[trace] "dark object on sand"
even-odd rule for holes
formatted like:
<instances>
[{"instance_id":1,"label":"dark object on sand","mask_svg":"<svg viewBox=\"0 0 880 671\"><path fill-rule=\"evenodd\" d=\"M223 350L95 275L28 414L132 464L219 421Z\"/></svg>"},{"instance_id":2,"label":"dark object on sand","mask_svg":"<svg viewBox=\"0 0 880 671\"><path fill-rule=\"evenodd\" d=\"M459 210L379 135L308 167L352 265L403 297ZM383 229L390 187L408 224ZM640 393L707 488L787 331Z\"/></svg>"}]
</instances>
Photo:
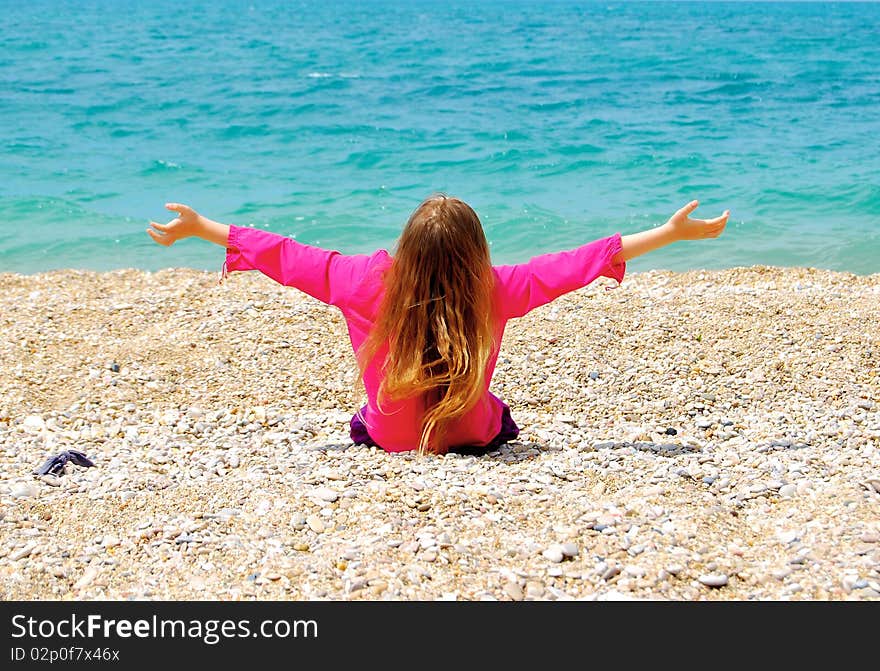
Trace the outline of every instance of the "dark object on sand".
<instances>
[{"instance_id":1,"label":"dark object on sand","mask_svg":"<svg viewBox=\"0 0 880 671\"><path fill-rule=\"evenodd\" d=\"M665 430L665 434L670 435L676 435L678 431L674 428L670 427Z\"/></svg>"},{"instance_id":2,"label":"dark object on sand","mask_svg":"<svg viewBox=\"0 0 880 671\"><path fill-rule=\"evenodd\" d=\"M69 461L79 466L88 467L92 467L96 465L82 452L75 450L67 450L47 459L39 468L34 471L34 475L45 475L50 474L56 476L63 475L65 466Z\"/></svg>"}]
</instances>

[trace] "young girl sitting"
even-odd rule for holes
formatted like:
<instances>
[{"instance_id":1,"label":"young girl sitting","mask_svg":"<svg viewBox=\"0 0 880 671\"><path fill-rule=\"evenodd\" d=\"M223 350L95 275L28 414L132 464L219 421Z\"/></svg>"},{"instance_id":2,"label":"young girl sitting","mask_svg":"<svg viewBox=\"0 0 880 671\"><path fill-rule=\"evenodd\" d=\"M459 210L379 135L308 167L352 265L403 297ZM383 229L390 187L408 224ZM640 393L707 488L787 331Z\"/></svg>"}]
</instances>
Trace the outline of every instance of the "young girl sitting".
<instances>
[{"instance_id":1,"label":"young girl sitting","mask_svg":"<svg viewBox=\"0 0 880 671\"><path fill-rule=\"evenodd\" d=\"M229 271L258 270L281 284L295 287L343 312L369 401L351 420L351 439L357 444L375 445L392 452L411 450L440 454L456 448L492 449L519 435L507 405L488 390L507 322L603 276L622 282L627 260L676 241L718 237L726 225L730 211L710 220L690 219L699 202L690 202L659 227L623 237L618 233L571 250L537 256L524 264L493 266L480 218L464 201L437 194L424 201L409 218L392 257L385 249L369 255L347 255L311 246L271 232L211 221L184 204L165 204L179 216L166 224L152 222L148 234L159 244L168 246L180 239L196 236L227 248L221 283Z\"/></svg>"}]
</instances>

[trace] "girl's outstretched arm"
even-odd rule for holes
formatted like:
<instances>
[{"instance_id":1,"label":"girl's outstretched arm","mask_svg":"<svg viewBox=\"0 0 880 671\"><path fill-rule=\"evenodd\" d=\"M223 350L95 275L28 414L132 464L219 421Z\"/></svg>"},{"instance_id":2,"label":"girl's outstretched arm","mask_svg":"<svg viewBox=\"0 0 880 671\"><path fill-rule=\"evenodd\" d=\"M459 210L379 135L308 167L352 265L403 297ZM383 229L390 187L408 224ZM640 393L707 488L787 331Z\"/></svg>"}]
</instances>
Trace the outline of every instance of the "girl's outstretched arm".
<instances>
[{"instance_id":1,"label":"girl's outstretched arm","mask_svg":"<svg viewBox=\"0 0 880 671\"><path fill-rule=\"evenodd\" d=\"M622 249L612 258L612 262L617 263L626 261L677 241L684 240L692 240L718 237L724 229L730 214L728 209L720 216L711 220L692 219L688 216L700 205L695 199L679 210L663 225L657 228L621 237Z\"/></svg>"},{"instance_id":2,"label":"girl's outstretched arm","mask_svg":"<svg viewBox=\"0 0 880 671\"><path fill-rule=\"evenodd\" d=\"M294 287L325 303L345 309L356 296L360 283L371 264L381 261L387 253L381 250L372 255L345 255L335 251L304 244L283 235L259 229L219 223L202 216L188 206L177 203L167 203L165 208L178 213L178 217L167 224L152 223L147 232L158 244L169 246L178 240L188 237L198 237L226 248L226 256L221 275L221 284L228 271L257 270L281 284Z\"/></svg>"},{"instance_id":3,"label":"girl's outstretched arm","mask_svg":"<svg viewBox=\"0 0 880 671\"><path fill-rule=\"evenodd\" d=\"M204 217L188 206L176 203L166 203L165 207L169 210L177 212L179 216L167 224L162 224L150 221L151 228L146 230L153 240L162 245L169 246L178 240L189 237L198 237L219 245L226 247L228 242L230 226L213 221Z\"/></svg>"},{"instance_id":4,"label":"girl's outstretched arm","mask_svg":"<svg viewBox=\"0 0 880 671\"><path fill-rule=\"evenodd\" d=\"M627 260L679 240L717 237L722 231L729 216L727 210L722 216L712 220L691 219L687 216L697 208L697 201L693 201L677 212L661 227L626 236L617 234L585 244L575 249L535 256L527 263L503 266L493 266L496 276L499 298L498 309L501 317L507 319L519 317L559 296L587 285L600 276L616 279L619 284L623 279Z\"/></svg>"}]
</instances>

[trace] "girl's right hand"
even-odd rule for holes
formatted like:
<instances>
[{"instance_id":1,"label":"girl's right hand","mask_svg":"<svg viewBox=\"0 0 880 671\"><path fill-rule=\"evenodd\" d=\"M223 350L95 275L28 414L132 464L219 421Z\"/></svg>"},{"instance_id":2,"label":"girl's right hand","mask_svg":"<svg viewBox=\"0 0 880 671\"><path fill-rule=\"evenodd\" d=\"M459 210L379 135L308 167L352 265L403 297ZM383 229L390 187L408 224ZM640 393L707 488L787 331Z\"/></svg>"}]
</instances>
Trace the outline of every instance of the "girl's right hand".
<instances>
[{"instance_id":1,"label":"girl's right hand","mask_svg":"<svg viewBox=\"0 0 880 671\"><path fill-rule=\"evenodd\" d=\"M694 240L718 237L724 229L731 213L727 209L721 216L710 220L694 219L688 217L700 204L695 200L687 204L673 215L665 225L671 230L675 240Z\"/></svg>"},{"instance_id":2,"label":"girl's right hand","mask_svg":"<svg viewBox=\"0 0 880 671\"><path fill-rule=\"evenodd\" d=\"M145 230L155 242L164 246L169 246L181 239L198 235L201 225L201 215L187 205L175 203L166 203L165 207L169 210L177 212L179 216L166 224L150 221L151 228Z\"/></svg>"}]
</instances>

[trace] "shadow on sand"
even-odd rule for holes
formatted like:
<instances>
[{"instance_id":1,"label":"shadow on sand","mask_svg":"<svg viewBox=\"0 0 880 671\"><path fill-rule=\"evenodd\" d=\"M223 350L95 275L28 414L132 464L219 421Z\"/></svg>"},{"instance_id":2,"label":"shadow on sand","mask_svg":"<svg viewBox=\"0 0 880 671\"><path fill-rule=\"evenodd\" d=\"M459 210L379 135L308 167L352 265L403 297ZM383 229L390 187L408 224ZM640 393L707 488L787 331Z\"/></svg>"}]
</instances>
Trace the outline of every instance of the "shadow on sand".
<instances>
[{"instance_id":1,"label":"shadow on sand","mask_svg":"<svg viewBox=\"0 0 880 671\"><path fill-rule=\"evenodd\" d=\"M513 463L533 459L544 453L561 452L561 448L538 443L513 440L499 447L462 446L449 450L452 455L483 457L490 459L499 459L509 463ZM683 454L700 452L701 448L697 446L691 446L672 443L657 443L646 441L607 441L585 445L576 449L582 452L590 452L605 449L624 450L628 449L652 453L663 456L675 456ZM307 447L310 451L343 452L349 449L369 449L366 445L354 444L350 441ZM401 455L416 456L414 451L397 453Z\"/></svg>"}]
</instances>

